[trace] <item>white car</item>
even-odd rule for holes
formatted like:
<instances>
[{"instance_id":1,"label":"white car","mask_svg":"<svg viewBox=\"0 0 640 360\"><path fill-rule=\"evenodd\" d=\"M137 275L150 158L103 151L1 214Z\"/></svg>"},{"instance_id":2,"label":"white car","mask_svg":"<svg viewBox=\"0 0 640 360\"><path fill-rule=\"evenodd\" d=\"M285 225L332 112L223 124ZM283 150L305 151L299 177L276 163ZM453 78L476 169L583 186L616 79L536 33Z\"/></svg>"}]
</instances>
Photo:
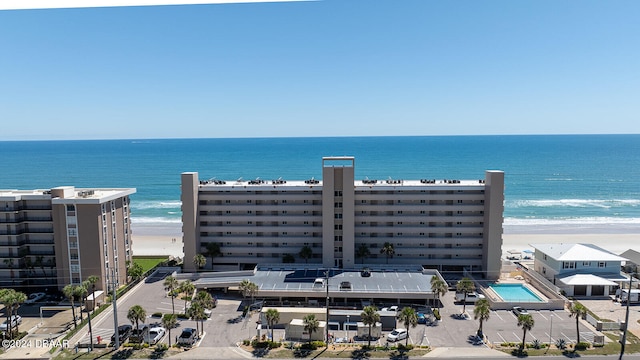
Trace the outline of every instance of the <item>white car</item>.
<instances>
[{"instance_id":1,"label":"white car","mask_svg":"<svg viewBox=\"0 0 640 360\"><path fill-rule=\"evenodd\" d=\"M41 300L45 297L46 294L42 292L37 292L39 293L34 293L30 294L25 302L25 304L32 304L37 302Z\"/></svg>"},{"instance_id":2,"label":"white car","mask_svg":"<svg viewBox=\"0 0 640 360\"><path fill-rule=\"evenodd\" d=\"M400 308L396 305L392 305L394 306L386 307L382 308L381 311L388 311L397 312L399 309Z\"/></svg>"},{"instance_id":3,"label":"white car","mask_svg":"<svg viewBox=\"0 0 640 360\"><path fill-rule=\"evenodd\" d=\"M14 328L22 322L22 319L20 315L12 315L10 319L10 328ZM6 319L1 325L0 323L0 330L1 330L5 331L9 329L8 323Z\"/></svg>"},{"instance_id":4,"label":"white car","mask_svg":"<svg viewBox=\"0 0 640 360\"><path fill-rule=\"evenodd\" d=\"M394 329L392 332L387 335L387 341L392 342L402 340L407 338L408 333L406 329Z\"/></svg>"},{"instance_id":5,"label":"white car","mask_svg":"<svg viewBox=\"0 0 640 360\"><path fill-rule=\"evenodd\" d=\"M164 336L166 332L165 328L161 327L154 327L149 330L148 338L148 342L150 345L154 345L160 341L161 341Z\"/></svg>"}]
</instances>

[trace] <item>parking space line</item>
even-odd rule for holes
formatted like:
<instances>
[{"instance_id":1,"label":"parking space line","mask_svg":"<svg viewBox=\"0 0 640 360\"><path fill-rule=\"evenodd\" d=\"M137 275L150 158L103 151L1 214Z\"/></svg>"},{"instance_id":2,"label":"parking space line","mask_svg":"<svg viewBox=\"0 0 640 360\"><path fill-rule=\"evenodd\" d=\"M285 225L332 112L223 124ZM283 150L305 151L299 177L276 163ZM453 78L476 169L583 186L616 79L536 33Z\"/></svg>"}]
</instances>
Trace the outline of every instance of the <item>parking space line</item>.
<instances>
[{"instance_id":1,"label":"parking space line","mask_svg":"<svg viewBox=\"0 0 640 360\"><path fill-rule=\"evenodd\" d=\"M546 320L548 320L547 317L546 317L538 310L537 312L540 316Z\"/></svg>"},{"instance_id":2,"label":"parking space line","mask_svg":"<svg viewBox=\"0 0 640 360\"><path fill-rule=\"evenodd\" d=\"M507 342L505 338L500 334L500 332L497 333L497 334L502 340L502 342Z\"/></svg>"},{"instance_id":3,"label":"parking space line","mask_svg":"<svg viewBox=\"0 0 640 360\"><path fill-rule=\"evenodd\" d=\"M557 317L560 321L564 321L564 319L558 315L558 314L554 312L554 317Z\"/></svg>"},{"instance_id":4,"label":"parking space line","mask_svg":"<svg viewBox=\"0 0 640 360\"><path fill-rule=\"evenodd\" d=\"M519 336L513 332L511 333L518 339L518 343L519 342L523 341L519 338Z\"/></svg>"},{"instance_id":5,"label":"parking space line","mask_svg":"<svg viewBox=\"0 0 640 360\"><path fill-rule=\"evenodd\" d=\"M554 343L554 341L552 337L547 333L545 332L546 337L549 338L550 338L551 343Z\"/></svg>"},{"instance_id":6,"label":"parking space line","mask_svg":"<svg viewBox=\"0 0 640 360\"><path fill-rule=\"evenodd\" d=\"M534 333L530 333L531 337L535 340L537 340L537 338L532 334Z\"/></svg>"},{"instance_id":7,"label":"parking space line","mask_svg":"<svg viewBox=\"0 0 640 360\"><path fill-rule=\"evenodd\" d=\"M493 313L502 321L504 321L504 319L499 315L497 311L494 310Z\"/></svg>"},{"instance_id":8,"label":"parking space line","mask_svg":"<svg viewBox=\"0 0 640 360\"><path fill-rule=\"evenodd\" d=\"M569 342L573 342L573 340L568 336L562 332L561 331L561 335L565 337Z\"/></svg>"}]
</instances>

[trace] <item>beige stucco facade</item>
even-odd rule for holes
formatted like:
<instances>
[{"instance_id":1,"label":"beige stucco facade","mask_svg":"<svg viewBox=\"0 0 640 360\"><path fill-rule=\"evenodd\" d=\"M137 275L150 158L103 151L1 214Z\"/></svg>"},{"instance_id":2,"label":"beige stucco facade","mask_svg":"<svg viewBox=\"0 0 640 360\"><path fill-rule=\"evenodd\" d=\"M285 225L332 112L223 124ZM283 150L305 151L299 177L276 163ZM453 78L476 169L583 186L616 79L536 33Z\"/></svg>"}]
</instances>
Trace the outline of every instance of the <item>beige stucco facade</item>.
<instances>
[{"instance_id":1,"label":"beige stucco facade","mask_svg":"<svg viewBox=\"0 0 640 360\"><path fill-rule=\"evenodd\" d=\"M368 264L417 264L445 272L466 269L490 278L499 277L504 203L504 173L500 171L486 171L484 180L355 180L355 159L351 157L327 157L322 160L322 181L312 179L301 181L199 181L197 173L182 173L182 191L183 227L186 271L196 270L191 260L197 253L204 253L206 242L217 242L223 255L215 258L214 270L251 269L257 264L279 263L292 256L296 262L315 263L322 267L353 268ZM388 259L380 250L386 241L393 245L395 254ZM300 250L306 246L311 248L313 255L308 259L299 258ZM356 250L366 246L370 255L358 258ZM204 267L211 270L211 263Z\"/></svg>"},{"instance_id":2,"label":"beige stucco facade","mask_svg":"<svg viewBox=\"0 0 640 360\"><path fill-rule=\"evenodd\" d=\"M60 289L69 284L79 284L90 276L98 276L97 290L106 290L108 280L117 286L126 284L126 262L132 259L132 245L130 223L129 195L135 193L135 189L78 189L68 186L45 190L0 190L0 256L5 267L0 270L0 280L3 285L27 289L54 286Z\"/></svg>"}]
</instances>

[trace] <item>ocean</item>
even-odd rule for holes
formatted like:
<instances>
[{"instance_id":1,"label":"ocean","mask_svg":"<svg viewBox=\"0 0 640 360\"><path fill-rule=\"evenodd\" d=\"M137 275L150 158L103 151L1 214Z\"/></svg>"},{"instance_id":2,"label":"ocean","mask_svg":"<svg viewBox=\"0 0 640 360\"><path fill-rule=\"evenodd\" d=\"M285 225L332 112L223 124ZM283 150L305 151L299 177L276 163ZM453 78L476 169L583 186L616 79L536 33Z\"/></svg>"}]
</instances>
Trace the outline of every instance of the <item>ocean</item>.
<instances>
[{"instance_id":1,"label":"ocean","mask_svg":"<svg viewBox=\"0 0 640 360\"><path fill-rule=\"evenodd\" d=\"M505 233L554 232L581 232L585 229L603 233L640 233L640 135L558 135L514 136L443 136L204 139L104 140L70 141L0 141L1 162L0 189L42 189L66 185L81 187L136 187L138 192L131 197L132 224L135 234L147 235L158 234L179 235L181 223L180 200L180 173L188 171L198 171L201 179L215 178L224 180L249 179L321 179L321 161L323 156L355 156L355 178L384 179L482 179L487 169L505 171Z\"/></svg>"}]
</instances>

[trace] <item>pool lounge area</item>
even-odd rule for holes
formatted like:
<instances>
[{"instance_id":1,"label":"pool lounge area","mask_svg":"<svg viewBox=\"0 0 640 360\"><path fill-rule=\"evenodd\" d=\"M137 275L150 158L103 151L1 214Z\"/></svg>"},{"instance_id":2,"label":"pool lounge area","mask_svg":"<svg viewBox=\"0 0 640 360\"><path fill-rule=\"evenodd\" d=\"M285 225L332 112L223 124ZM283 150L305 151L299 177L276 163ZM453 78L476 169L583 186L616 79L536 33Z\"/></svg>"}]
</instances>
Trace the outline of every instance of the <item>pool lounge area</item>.
<instances>
[{"instance_id":1,"label":"pool lounge area","mask_svg":"<svg viewBox=\"0 0 640 360\"><path fill-rule=\"evenodd\" d=\"M501 309L506 310L512 309L515 306L520 306L529 310L540 310L544 309L551 310L563 309L565 304L565 299L545 289L539 289L527 281L514 281L510 279L485 284L480 288L490 303L490 307L495 310Z\"/></svg>"}]
</instances>

